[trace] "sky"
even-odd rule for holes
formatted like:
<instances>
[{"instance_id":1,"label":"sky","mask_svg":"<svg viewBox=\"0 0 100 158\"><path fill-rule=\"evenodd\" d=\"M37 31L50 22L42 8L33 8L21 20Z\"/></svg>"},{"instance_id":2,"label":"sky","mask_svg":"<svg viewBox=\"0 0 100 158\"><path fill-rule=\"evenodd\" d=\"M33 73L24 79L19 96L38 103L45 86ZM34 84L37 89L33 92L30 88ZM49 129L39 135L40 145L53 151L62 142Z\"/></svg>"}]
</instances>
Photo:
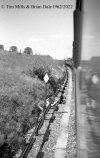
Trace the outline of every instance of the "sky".
<instances>
[{"instance_id":1,"label":"sky","mask_svg":"<svg viewBox=\"0 0 100 158\"><path fill-rule=\"evenodd\" d=\"M73 56L72 55L73 31L73 12L75 8L75 0L16 0L0 0L0 44L3 44L7 50L8 50L10 46L17 46L19 50L23 51L25 47L30 47L33 49L33 53L41 54L45 55L49 55L57 59L62 59ZM70 8L65 8L59 9L55 8L55 5L66 5L71 5ZM23 5L22 8L17 9L16 10L15 5ZM37 7L35 6L40 6L40 8L31 8L31 5ZM43 5L48 6L52 8L43 8ZM28 4L30 8L25 8L27 7Z\"/></svg>"}]
</instances>

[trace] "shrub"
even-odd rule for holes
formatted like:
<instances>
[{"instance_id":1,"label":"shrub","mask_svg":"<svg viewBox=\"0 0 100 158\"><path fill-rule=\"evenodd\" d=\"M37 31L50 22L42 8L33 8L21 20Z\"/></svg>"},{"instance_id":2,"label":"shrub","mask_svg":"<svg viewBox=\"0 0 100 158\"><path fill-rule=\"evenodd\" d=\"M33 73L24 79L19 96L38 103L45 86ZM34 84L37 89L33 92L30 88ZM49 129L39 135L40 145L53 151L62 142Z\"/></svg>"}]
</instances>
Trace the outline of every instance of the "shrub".
<instances>
[{"instance_id":1,"label":"shrub","mask_svg":"<svg viewBox=\"0 0 100 158\"><path fill-rule=\"evenodd\" d=\"M0 45L0 50L4 50L4 46L2 45Z\"/></svg>"},{"instance_id":2,"label":"shrub","mask_svg":"<svg viewBox=\"0 0 100 158\"><path fill-rule=\"evenodd\" d=\"M14 52L18 52L17 46L11 46L9 50L9 51Z\"/></svg>"},{"instance_id":3,"label":"shrub","mask_svg":"<svg viewBox=\"0 0 100 158\"><path fill-rule=\"evenodd\" d=\"M28 55L33 54L32 48L28 47L27 46L24 50L25 55L26 54L30 54Z\"/></svg>"}]
</instances>

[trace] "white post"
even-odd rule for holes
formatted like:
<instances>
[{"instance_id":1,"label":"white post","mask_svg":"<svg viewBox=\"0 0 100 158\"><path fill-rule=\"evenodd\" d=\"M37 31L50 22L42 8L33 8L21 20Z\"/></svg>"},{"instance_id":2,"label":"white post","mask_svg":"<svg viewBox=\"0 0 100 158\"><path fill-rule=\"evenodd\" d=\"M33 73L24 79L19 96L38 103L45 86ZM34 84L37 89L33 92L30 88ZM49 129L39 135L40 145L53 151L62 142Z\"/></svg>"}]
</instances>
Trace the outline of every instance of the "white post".
<instances>
[{"instance_id":1,"label":"white post","mask_svg":"<svg viewBox=\"0 0 100 158\"><path fill-rule=\"evenodd\" d=\"M44 105L44 110L46 108L46 104L47 92L47 83L49 79L49 77L47 73L46 73L44 77L45 85L45 92Z\"/></svg>"}]
</instances>

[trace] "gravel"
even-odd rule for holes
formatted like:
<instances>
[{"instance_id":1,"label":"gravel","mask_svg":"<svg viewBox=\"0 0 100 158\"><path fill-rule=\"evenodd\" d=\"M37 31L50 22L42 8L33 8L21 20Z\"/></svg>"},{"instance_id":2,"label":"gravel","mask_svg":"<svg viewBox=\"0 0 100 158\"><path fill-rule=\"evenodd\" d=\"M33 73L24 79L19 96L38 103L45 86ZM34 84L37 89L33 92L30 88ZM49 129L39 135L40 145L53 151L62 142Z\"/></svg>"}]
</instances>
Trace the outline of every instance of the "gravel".
<instances>
[{"instance_id":1,"label":"gravel","mask_svg":"<svg viewBox=\"0 0 100 158\"><path fill-rule=\"evenodd\" d=\"M76 137L75 122L75 101L73 96L71 107L71 112L69 120L69 127L68 132L69 130L68 135L68 141L66 150L67 154L66 153L66 158L73 158L77 157L77 150L76 141Z\"/></svg>"},{"instance_id":2,"label":"gravel","mask_svg":"<svg viewBox=\"0 0 100 158\"><path fill-rule=\"evenodd\" d=\"M37 138L36 137L36 141L33 146L28 156L28 158L53 158L55 150L55 146L58 138L59 136L60 124L63 113L63 110L65 106L65 104L59 104L58 107L58 111L55 111L55 113L53 113L53 106L51 110L50 108L49 114L47 114L43 125L41 129L39 130L39 134ZM66 158L73 158L77 157L76 146L76 140L75 123L75 102L73 96L72 98L71 111L69 120L68 133L68 138L66 150ZM67 94L67 87L65 90L64 96L68 95Z\"/></svg>"},{"instance_id":3,"label":"gravel","mask_svg":"<svg viewBox=\"0 0 100 158\"><path fill-rule=\"evenodd\" d=\"M56 111L53 115L53 109L50 110L49 114L47 114L46 119L43 126L39 132L39 137L37 137L36 141L32 149L29 154L28 158L53 158L56 142L59 134L60 125L60 121L62 116L62 110L64 107L64 105L63 104L59 104L59 108L58 111ZM50 118L52 118L51 122L50 119Z\"/></svg>"}]
</instances>

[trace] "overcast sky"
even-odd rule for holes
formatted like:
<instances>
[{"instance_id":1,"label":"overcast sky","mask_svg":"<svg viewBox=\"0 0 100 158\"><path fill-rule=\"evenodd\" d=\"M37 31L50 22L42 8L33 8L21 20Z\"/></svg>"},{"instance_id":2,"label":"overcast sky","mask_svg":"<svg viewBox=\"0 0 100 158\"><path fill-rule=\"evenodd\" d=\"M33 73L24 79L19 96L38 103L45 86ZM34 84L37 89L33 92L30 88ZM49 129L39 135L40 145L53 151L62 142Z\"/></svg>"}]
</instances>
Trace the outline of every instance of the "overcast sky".
<instances>
[{"instance_id":1,"label":"overcast sky","mask_svg":"<svg viewBox=\"0 0 100 158\"><path fill-rule=\"evenodd\" d=\"M5 49L9 49L10 46L15 45L20 49L23 51L24 48L28 46L32 48L34 52L36 52L42 54L48 54L55 58L60 59L66 58L72 56L72 52L73 34L73 12L75 5L75 0L16 0L0 0L0 40L0 44L2 44L7 48ZM57 5L73 5L73 9L56 9L52 8L46 9L41 8L39 9L34 9L28 8L30 9L22 8L18 9L7 7L7 5L11 6L15 6L16 5L14 4L19 5L23 4L24 7L33 5L37 5L41 6L46 5L52 5L50 6ZM2 6L1 5L4 5L4 8L1 8Z\"/></svg>"}]
</instances>

